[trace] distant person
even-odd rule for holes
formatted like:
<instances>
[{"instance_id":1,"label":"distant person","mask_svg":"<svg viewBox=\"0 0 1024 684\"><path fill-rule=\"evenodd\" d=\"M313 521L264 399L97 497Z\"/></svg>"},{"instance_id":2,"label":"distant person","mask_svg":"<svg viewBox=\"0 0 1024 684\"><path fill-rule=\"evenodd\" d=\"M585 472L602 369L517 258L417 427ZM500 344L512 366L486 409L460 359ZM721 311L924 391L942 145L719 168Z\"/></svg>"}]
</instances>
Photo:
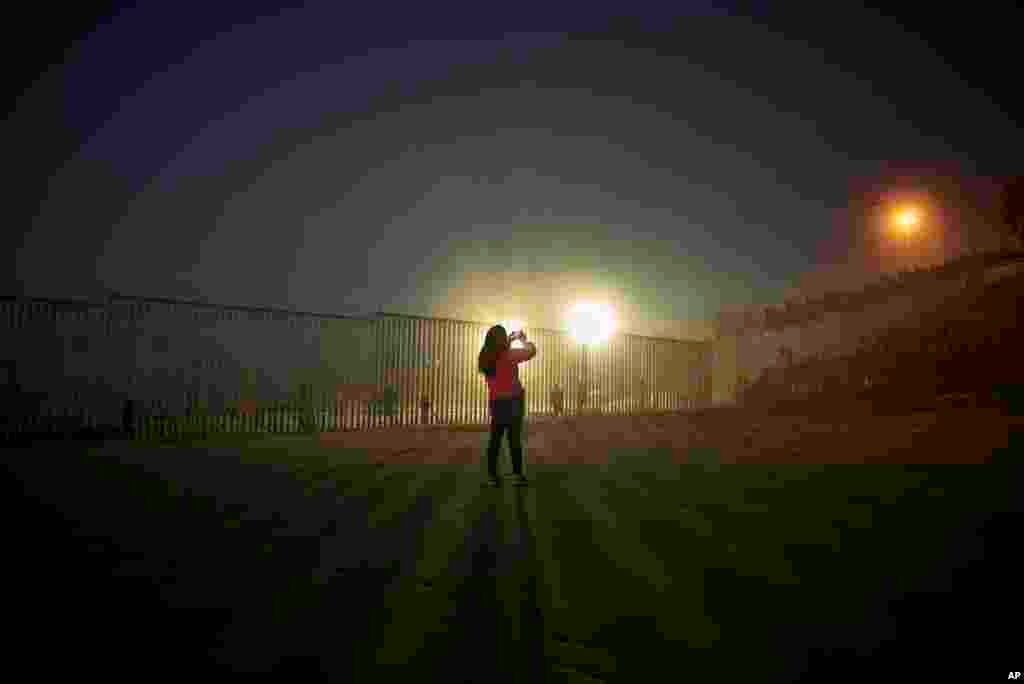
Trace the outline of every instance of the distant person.
<instances>
[{"instance_id":1,"label":"distant person","mask_svg":"<svg viewBox=\"0 0 1024 684\"><path fill-rule=\"evenodd\" d=\"M420 401L421 423L425 425L430 423L431 405L431 399L427 394L423 394Z\"/></svg>"},{"instance_id":2,"label":"distant person","mask_svg":"<svg viewBox=\"0 0 1024 684\"><path fill-rule=\"evenodd\" d=\"M564 412L564 393L559 385L555 385L551 391L551 403L554 415L557 416L562 416Z\"/></svg>"},{"instance_id":3,"label":"distant person","mask_svg":"<svg viewBox=\"0 0 1024 684\"><path fill-rule=\"evenodd\" d=\"M124 434L130 438L135 436L136 408L134 399L126 399L123 404L122 409L122 430Z\"/></svg>"},{"instance_id":4,"label":"distant person","mask_svg":"<svg viewBox=\"0 0 1024 684\"><path fill-rule=\"evenodd\" d=\"M490 437L487 450L488 486L498 486L497 462L502 438L507 430L513 467L514 484L521 486L528 483L522 471L523 465L521 437L523 420L525 415L525 391L518 377L518 364L532 359L537 353L536 346L528 341L524 332L513 332L510 337L504 327L497 324L489 330L478 358L478 369L485 376L488 388L491 423ZM511 349L511 343L517 339L523 342L524 349Z\"/></svg>"}]
</instances>

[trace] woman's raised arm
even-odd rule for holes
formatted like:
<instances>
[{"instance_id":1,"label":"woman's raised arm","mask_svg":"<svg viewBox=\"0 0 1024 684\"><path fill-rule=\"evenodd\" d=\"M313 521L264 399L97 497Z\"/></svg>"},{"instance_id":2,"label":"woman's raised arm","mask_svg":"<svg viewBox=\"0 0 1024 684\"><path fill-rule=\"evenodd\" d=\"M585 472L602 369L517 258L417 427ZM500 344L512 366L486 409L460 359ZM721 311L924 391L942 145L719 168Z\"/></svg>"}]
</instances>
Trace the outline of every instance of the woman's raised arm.
<instances>
[{"instance_id":1,"label":"woman's raised arm","mask_svg":"<svg viewBox=\"0 0 1024 684\"><path fill-rule=\"evenodd\" d=\"M511 359L517 363L527 361L533 358L537 353L536 344L526 341L523 349L510 349L508 353L510 359Z\"/></svg>"}]
</instances>

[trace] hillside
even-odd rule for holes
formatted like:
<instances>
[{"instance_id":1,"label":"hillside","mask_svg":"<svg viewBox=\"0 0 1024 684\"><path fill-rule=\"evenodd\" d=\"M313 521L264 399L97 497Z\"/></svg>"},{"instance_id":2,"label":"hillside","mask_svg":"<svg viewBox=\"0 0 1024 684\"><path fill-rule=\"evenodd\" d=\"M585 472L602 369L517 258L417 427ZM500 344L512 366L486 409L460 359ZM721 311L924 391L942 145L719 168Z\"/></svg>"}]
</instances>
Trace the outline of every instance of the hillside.
<instances>
[{"instance_id":1,"label":"hillside","mask_svg":"<svg viewBox=\"0 0 1024 684\"><path fill-rule=\"evenodd\" d=\"M741 405L767 408L795 401L811 401L825 404L858 400L893 408L931 405L953 395L966 395L979 404L999 403L1024 383L1024 372L1016 356L1024 345L1024 336L1018 322L1019 303L1024 292L1024 272L1004 268L1000 274L990 269L962 275L968 280L963 288L886 326L873 336L858 341L856 351L831 358L812 358L769 368L739 396Z\"/></svg>"}]
</instances>

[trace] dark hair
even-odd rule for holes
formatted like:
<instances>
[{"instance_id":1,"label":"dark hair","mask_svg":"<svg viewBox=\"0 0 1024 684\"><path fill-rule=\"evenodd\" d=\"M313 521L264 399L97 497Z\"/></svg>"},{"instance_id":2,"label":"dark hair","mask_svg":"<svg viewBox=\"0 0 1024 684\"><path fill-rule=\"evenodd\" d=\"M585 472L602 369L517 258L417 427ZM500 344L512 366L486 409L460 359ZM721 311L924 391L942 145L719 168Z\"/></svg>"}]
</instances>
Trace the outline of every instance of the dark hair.
<instances>
[{"instance_id":1,"label":"dark hair","mask_svg":"<svg viewBox=\"0 0 1024 684\"><path fill-rule=\"evenodd\" d=\"M493 377L496 372L496 365L498 357L510 348L507 332L503 326L496 325L488 330L483 346L478 357L478 368L480 372L489 377Z\"/></svg>"}]
</instances>

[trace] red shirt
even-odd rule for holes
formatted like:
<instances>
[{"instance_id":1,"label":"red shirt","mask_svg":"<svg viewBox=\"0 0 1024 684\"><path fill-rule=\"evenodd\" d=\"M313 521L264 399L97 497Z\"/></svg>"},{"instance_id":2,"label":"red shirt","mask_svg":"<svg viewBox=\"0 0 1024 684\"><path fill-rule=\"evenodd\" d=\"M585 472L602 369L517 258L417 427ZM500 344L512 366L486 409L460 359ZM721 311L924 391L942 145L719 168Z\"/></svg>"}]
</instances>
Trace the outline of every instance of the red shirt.
<instances>
[{"instance_id":1,"label":"red shirt","mask_svg":"<svg viewBox=\"0 0 1024 684\"><path fill-rule=\"evenodd\" d=\"M496 363L496 373L492 376L485 376L489 393L489 400L519 397L523 396L523 389L518 376L518 364L529 360L536 355L536 347L531 343L527 343L526 348L522 349L509 349L500 356Z\"/></svg>"}]
</instances>

